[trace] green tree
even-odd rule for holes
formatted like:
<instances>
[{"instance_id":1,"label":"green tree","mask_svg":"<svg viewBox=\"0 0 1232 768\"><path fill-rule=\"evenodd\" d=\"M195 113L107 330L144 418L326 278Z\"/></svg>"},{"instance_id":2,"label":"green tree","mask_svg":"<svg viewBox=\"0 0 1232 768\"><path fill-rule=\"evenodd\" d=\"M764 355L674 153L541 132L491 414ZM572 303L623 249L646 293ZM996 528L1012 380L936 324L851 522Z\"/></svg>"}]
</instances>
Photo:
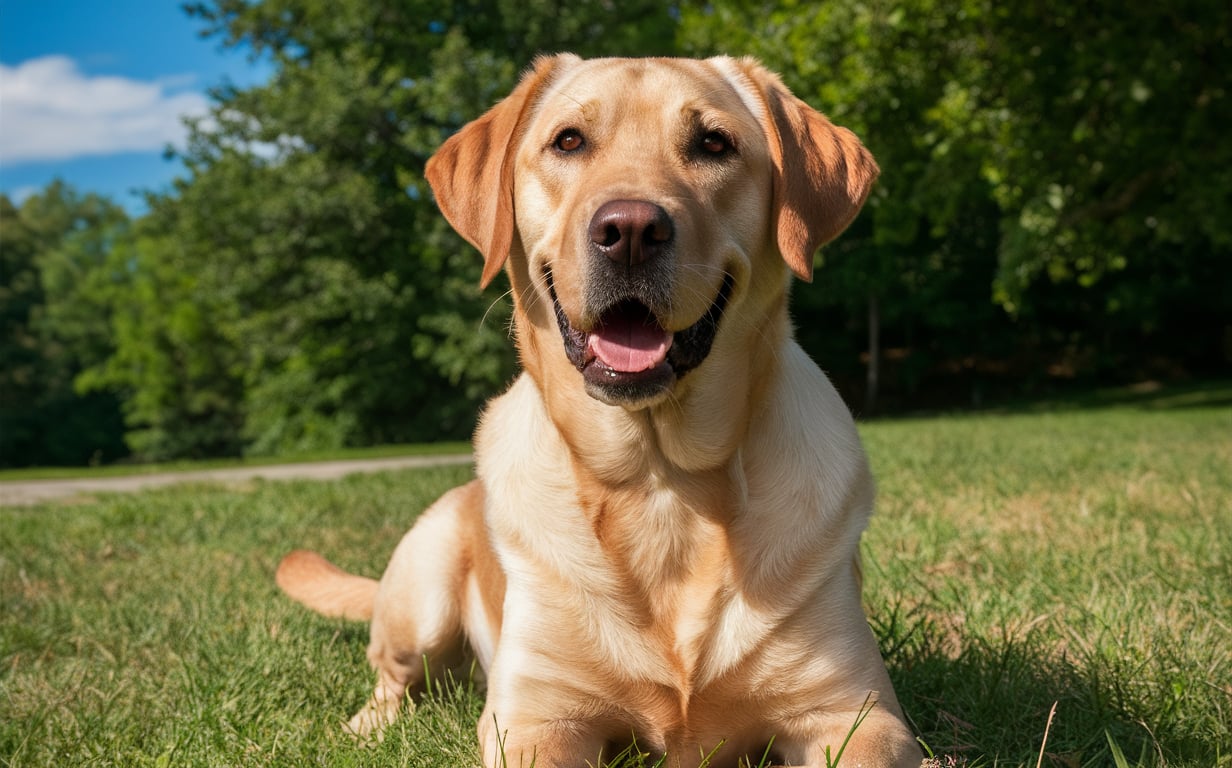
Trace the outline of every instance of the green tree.
<instances>
[{"instance_id":1,"label":"green tree","mask_svg":"<svg viewBox=\"0 0 1232 768\"><path fill-rule=\"evenodd\" d=\"M824 3L766 3L738 1L687 7L682 23L682 47L698 56L731 49L753 53L774 69L797 94L861 136L883 169L863 214L847 233L817 256L814 286L798 286L792 303L801 342L843 383L844 392L866 412L876 409L881 381L881 350L891 348L896 390L914 396L929 371L950 360L975 368L974 361L1004 347L1010 320L988 300L995 269L998 217L987 183L980 175L981 157L964 137L962 123L952 119L953 83L962 81L971 67L969 45L961 26L970 4L959 0L895 4L842 0ZM866 372L862 396L855 396L861 365Z\"/></svg>"},{"instance_id":2,"label":"green tree","mask_svg":"<svg viewBox=\"0 0 1232 768\"><path fill-rule=\"evenodd\" d=\"M1007 214L997 297L1010 306L1038 274L1091 286L1104 275L1124 269L1143 247L1202 241L1217 249L1232 246L1232 202L1225 193L1232 179L1232 143L1226 141L1224 127L1232 117L1232 47L1227 32L1232 22L1232 7L1220 2L1132 6L1104 3L1079 8L1056 2L982 8L978 26L990 42L978 53L982 64L965 86L985 145L985 175L991 179L998 203Z\"/></svg>"},{"instance_id":3,"label":"green tree","mask_svg":"<svg viewBox=\"0 0 1232 768\"><path fill-rule=\"evenodd\" d=\"M122 208L96 195L81 195L57 180L16 208L7 197L0 196L0 274L0 322L4 331L0 343L0 465L76 464L113 459L125 453L118 400L109 393L80 391L75 384L81 371L106 359L113 349L108 336L108 315L97 278L113 242L124 235L130 223Z\"/></svg>"},{"instance_id":4,"label":"green tree","mask_svg":"<svg viewBox=\"0 0 1232 768\"><path fill-rule=\"evenodd\" d=\"M45 366L39 347L39 341L30 324L31 313L42 304L42 291L36 260L39 249L39 240L7 196L0 194L0 465L7 466L23 462L23 457L34 457L36 450L38 425L31 407L38 397L38 380Z\"/></svg>"},{"instance_id":5,"label":"green tree","mask_svg":"<svg viewBox=\"0 0 1232 768\"><path fill-rule=\"evenodd\" d=\"M1230 14L1228 4L1198 1L1179 6L1067 6L1060 3L996 4L981 0L915 0L896 2L775 3L728 0L683 6L682 46L694 53L734 50L755 53L779 70L797 93L861 135L882 164L883 174L860 222L820 256L815 287L797 292L796 310L804 342L828 364L847 374L854 350L839 349L830 330L837 322L856 332L867 323L901 347L896 386L908 393L931 374L961 371L977 401L985 378L999 375L1019 388L1041 378L1045 369L1122 377L1158 372L1153 356L1175 369L1225 373L1232 362L1232 255L1229 243L1229 151L1224 127L1232 120Z\"/></svg>"},{"instance_id":6,"label":"green tree","mask_svg":"<svg viewBox=\"0 0 1232 768\"><path fill-rule=\"evenodd\" d=\"M113 392L122 398L127 442L136 456L144 460L235 455L241 450L242 392L238 370L239 352L219 331L234 308L216 291L203 289L197 268L203 255L178 240L181 232L168 224L166 212L157 207L135 224L128 236L113 243L106 260L96 272L95 282L108 309L108 332L115 347L111 356L81 373L77 386L86 391Z\"/></svg>"},{"instance_id":7,"label":"green tree","mask_svg":"<svg viewBox=\"0 0 1232 768\"><path fill-rule=\"evenodd\" d=\"M995 294L997 301L1064 344L1077 365L1116 376L1165 373L1177 366L1207 373L1227 372L1232 362L1232 201L1232 148L1225 131L1232 118L1232 8L1227 3L1202 1L1173 5L1118 5L1104 2L1078 8L1052 2L984 8L978 23L987 43L980 52L981 67L969 81L970 119L983 138L984 171L1003 216Z\"/></svg>"}]
</instances>

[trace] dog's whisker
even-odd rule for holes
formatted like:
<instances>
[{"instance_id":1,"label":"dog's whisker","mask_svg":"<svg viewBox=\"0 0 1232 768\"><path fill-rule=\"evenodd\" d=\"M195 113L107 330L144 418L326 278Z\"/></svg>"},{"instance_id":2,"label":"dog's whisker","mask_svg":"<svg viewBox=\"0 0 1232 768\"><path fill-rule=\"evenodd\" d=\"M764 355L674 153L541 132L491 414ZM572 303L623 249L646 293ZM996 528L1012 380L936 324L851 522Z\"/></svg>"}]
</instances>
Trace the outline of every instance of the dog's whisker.
<instances>
[{"instance_id":1,"label":"dog's whisker","mask_svg":"<svg viewBox=\"0 0 1232 768\"><path fill-rule=\"evenodd\" d=\"M478 324L477 330L483 328L487 321L488 317L497 306L501 304L504 300L512 295L513 291L509 289L493 300L487 307Z\"/></svg>"}]
</instances>

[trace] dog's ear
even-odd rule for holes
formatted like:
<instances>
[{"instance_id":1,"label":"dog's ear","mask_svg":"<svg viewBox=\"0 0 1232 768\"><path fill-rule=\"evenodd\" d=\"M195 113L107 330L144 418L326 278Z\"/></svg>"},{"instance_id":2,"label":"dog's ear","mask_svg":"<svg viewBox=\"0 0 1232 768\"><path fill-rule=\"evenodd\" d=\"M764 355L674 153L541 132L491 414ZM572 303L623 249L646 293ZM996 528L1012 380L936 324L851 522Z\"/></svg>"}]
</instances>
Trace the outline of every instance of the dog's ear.
<instances>
[{"instance_id":1,"label":"dog's ear","mask_svg":"<svg viewBox=\"0 0 1232 768\"><path fill-rule=\"evenodd\" d=\"M812 277L814 252L822 245L838 236L853 220L861 208L879 172L876 162L854 133L833 123L790 92L777 76L750 57L733 62L756 86L764 109L761 116L773 166L773 203L775 235L783 258L795 274L808 282Z\"/></svg>"},{"instance_id":2,"label":"dog's ear","mask_svg":"<svg viewBox=\"0 0 1232 768\"><path fill-rule=\"evenodd\" d=\"M480 287L486 287L501 269L508 256L514 235L513 162L527 119L543 89L562 65L579 60L575 56L563 54L557 56L539 57L511 94L444 142L427 163L425 175L433 190L438 206L453 228L483 254L485 262Z\"/></svg>"}]
</instances>

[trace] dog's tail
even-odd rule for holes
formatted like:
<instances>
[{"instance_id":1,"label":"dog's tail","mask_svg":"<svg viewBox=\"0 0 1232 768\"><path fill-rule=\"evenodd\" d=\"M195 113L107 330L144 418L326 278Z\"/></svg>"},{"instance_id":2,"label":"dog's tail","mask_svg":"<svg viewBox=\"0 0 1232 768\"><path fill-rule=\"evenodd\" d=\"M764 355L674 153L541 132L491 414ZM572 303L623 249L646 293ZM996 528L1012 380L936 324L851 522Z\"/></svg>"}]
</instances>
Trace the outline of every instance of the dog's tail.
<instances>
[{"instance_id":1,"label":"dog's tail","mask_svg":"<svg viewBox=\"0 0 1232 768\"><path fill-rule=\"evenodd\" d=\"M275 578L277 585L291 598L311 609L326 616L362 621L371 620L378 587L378 580L347 573L317 553L305 550L295 550L284 557L279 564Z\"/></svg>"}]
</instances>

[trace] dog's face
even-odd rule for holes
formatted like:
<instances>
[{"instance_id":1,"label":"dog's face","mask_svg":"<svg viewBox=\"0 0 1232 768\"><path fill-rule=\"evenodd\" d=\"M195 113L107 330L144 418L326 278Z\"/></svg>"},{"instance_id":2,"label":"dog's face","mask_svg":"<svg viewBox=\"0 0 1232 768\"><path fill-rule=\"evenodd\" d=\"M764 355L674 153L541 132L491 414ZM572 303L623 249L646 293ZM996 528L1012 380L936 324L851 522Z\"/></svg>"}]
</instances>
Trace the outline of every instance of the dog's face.
<instances>
[{"instance_id":1,"label":"dog's face","mask_svg":"<svg viewBox=\"0 0 1232 768\"><path fill-rule=\"evenodd\" d=\"M856 139L790 95L775 77L750 60L605 59L585 61L566 55L541 60L510 97L447 142L427 169L440 206L455 227L486 254L485 282L507 261L514 290L520 349L526 369L541 383L573 381L593 399L633 410L679 396L682 383L724 345L745 344L769 313L782 307L789 268L808 279L815 247L838 234L858 211L876 174L876 165Z\"/></svg>"},{"instance_id":2,"label":"dog's face","mask_svg":"<svg viewBox=\"0 0 1232 768\"><path fill-rule=\"evenodd\" d=\"M635 407L655 402L670 393L678 380L706 361L730 304L739 306L755 260L769 249L771 165L761 125L734 87L718 87L715 70L703 62L625 60L618 63L588 60L566 71L542 95L515 155L514 210L534 301L550 308L568 361L581 373L587 393L603 402Z\"/></svg>"}]
</instances>

